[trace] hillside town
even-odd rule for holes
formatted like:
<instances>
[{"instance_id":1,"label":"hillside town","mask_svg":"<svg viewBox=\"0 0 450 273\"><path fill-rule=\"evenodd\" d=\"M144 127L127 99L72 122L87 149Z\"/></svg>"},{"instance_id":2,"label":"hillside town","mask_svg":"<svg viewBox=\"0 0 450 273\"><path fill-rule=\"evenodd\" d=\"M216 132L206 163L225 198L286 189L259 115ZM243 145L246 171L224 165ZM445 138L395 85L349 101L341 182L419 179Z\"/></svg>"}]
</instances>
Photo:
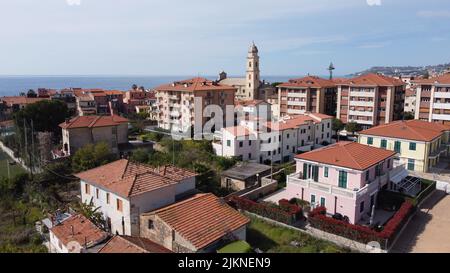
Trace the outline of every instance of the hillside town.
<instances>
[{"instance_id":1,"label":"hillside town","mask_svg":"<svg viewBox=\"0 0 450 273\"><path fill-rule=\"evenodd\" d=\"M1 245L0 252L105 253L249 253L282 252L450 252L450 241L434 234L448 231L448 216L450 185L450 73L429 76L397 76L369 73L349 78L334 77L331 64L329 78L310 75L273 84L261 78L260 50L253 42L247 51L246 74L241 77L229 78L224 70L214 79L199 76L148 88L133 85L129 91L74 88L56 90L43 87L17 96L0 97L0 118L2 158L1 162L2 225L9 225L19 231ZM417 224L423 228L420 234L413 232Z\"/></svg>"}]
</instances>

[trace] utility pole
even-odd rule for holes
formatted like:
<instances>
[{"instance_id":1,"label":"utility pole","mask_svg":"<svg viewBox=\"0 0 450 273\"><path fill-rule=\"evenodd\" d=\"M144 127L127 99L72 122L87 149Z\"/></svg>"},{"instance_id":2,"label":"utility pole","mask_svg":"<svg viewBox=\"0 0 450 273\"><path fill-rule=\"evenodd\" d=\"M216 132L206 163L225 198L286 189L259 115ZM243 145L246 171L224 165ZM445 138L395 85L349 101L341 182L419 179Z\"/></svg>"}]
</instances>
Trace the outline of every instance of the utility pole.
<instances>
[{"instance_id":1,"label":"utility pole","mask_svg":"<svg viewBox=\"0 0 450 273\"><path fill-rule=\"evenodd\" d=\"M35 143L34 136L35 138L34 131L34 123L32 118L31 120L31 137L32 147L32 151L31 149L32 156L30 161L32 164L31 169L32 167L32 172L33 174L35 163L34 161L36 157L35 152Z\"/></svg>"},{"instance_id":2,"label":"utility pole","mask_svg":"<svg viewBox=\"0 0 450 273\"><path fill-rule=\"evenodd\" d=\"M7 169L8 175L8 179L10 180L11 179L10 174L10 165L9 167L10 163L9 165L9 160L6 160Z\"/></svg>"}]
</instances>

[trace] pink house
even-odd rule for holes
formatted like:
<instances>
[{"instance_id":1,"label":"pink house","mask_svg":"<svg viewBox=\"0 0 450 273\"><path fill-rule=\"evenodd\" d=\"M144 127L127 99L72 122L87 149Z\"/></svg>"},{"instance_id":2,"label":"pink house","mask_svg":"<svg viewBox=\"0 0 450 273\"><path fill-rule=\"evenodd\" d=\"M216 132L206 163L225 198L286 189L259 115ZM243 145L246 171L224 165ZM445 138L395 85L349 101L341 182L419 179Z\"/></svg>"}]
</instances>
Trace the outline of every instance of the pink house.
<instances>
[{"instance_id":1,"label":"pink house","mask_svg":"<svg viewBox=\"0 0 450 273\"><path fill-rule=\"evenodd\" d=\"M329 214L340 214L348 217L351 223L357 223L370 217L379 189L386 189L390 180L390 172L392 171L395 152L368 146L352 142L340 142L332 145L296 156L296 173L287 177L287 192L294 193L295 197L308 201L313 207L320 206L325 206Z\"/></svg>"}]
</instances>

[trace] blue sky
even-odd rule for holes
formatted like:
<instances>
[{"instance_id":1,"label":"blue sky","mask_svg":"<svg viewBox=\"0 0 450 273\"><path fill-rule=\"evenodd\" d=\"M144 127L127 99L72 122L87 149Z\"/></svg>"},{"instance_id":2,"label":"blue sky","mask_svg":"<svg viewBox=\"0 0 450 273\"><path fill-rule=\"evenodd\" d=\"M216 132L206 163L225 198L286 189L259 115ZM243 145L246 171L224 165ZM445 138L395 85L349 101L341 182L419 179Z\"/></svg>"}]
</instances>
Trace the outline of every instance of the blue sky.
<instances>
[{"instance_id":1,"label":"blue sky","mask_svg":"<svg viewBox=\"0 0 450 273\"><path fill-rule=\"evenodd\" d=\"M244 74L247 49L253 39L260 48L262 75L302 75L307 73L324 75L329 62L333 61L337 69L335 73L341 75L361 70L376 65L423 65L450 62L450 1L445 0L233 0L68 0L1 0L0 8L0 75L214 75L223 69L233 75Z\"/></svg>"}]
</instances>

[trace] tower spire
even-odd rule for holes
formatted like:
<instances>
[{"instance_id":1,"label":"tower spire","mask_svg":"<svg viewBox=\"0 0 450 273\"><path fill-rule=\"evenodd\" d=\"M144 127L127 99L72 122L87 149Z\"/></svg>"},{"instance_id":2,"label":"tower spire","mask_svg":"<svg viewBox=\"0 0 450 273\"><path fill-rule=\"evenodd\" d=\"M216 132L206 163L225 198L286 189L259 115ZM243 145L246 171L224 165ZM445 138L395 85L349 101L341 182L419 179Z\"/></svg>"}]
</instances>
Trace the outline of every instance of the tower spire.
<instances>
[{"instance_id":1,"label":"tower spire","mask_svg":"<svg viewBox=\"0 0 450 273\"><path fill-rule=\"evenodd\" d=\"M332 62L331 62L328 68L330 74L329 79L332 80L333 78L333 70L335 70L335 68Z\"/></svg>"}]
</instances>

